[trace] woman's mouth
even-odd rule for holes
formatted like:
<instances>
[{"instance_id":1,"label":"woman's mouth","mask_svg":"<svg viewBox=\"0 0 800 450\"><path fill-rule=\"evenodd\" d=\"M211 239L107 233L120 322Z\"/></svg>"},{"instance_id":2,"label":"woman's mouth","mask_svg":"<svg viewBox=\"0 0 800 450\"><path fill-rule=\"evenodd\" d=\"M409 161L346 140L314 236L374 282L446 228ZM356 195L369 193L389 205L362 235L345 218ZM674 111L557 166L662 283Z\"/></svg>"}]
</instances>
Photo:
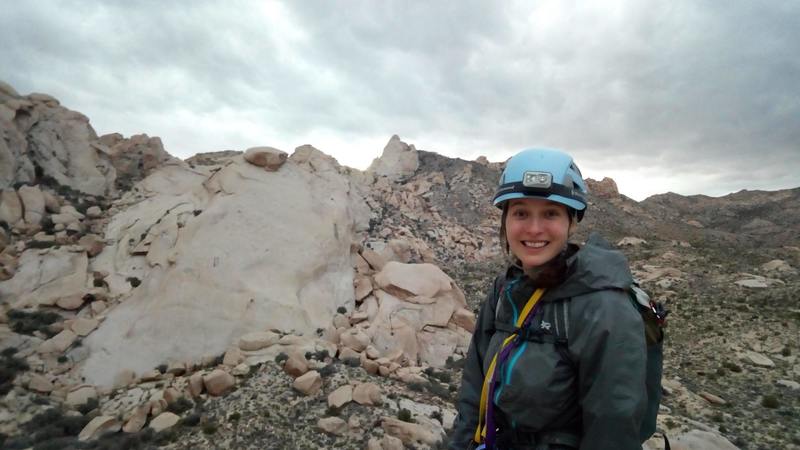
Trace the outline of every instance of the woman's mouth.
<instances>
[{"instance_id":1,"label":"woman's mouth","mask_svg":"<svg viewBox=\"0 0 800 450\"><path fill-rule=\"evenodd\" d=\"M532 248L536 249L545 247L548 243L548 241L522 241L523 245L528 248Z\"/></svg>"}]
</instances>

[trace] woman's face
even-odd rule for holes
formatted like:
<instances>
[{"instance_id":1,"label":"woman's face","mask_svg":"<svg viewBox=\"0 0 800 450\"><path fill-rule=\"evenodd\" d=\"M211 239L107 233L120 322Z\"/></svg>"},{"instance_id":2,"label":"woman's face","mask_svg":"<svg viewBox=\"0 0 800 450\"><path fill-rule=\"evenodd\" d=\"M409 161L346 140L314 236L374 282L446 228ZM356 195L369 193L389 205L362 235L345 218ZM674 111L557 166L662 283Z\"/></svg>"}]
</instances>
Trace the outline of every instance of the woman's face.
<instances>
[{"instance_id":1,"label":"woman's face","mask_svg":"<svg viewBox=\"0 0 800 450\"><path fill-rule=\"evenodd\" d=\"M543 265L561 252L566 245L571 230L571 224L566 206L543 199L529 198L510 200L506 218L506 237L510 250L521 262L524 269L529 269Z\"/></svg>"}]
</instances>

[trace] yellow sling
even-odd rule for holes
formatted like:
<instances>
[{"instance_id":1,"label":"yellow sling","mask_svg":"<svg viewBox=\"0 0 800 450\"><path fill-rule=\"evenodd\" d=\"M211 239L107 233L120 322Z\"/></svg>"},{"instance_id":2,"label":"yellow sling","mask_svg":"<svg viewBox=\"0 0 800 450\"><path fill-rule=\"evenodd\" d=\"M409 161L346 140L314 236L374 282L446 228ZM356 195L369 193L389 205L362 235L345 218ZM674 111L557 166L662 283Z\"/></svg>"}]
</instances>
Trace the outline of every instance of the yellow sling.
<instances>
[{"instance_id":1,"label":"yellow sling","mask_svg":"<svg viewBox=\"0 0 800 450\"><path fill-rule=\"evenodd\" d=\"M492 401L488 398L489 386L494 374L497 359L497 355L501 353L504 348L518 336L515 331L505 339L500 347L493 357L484 380L482 387L479 411L479 419L473 439L475 443L480 443L486 435L486 428L485 417L488 401ZM523 324L546 290L539 288L532 295L526 304L518 318L515 325L518 330Z\"/></svg>"}]
</instances>

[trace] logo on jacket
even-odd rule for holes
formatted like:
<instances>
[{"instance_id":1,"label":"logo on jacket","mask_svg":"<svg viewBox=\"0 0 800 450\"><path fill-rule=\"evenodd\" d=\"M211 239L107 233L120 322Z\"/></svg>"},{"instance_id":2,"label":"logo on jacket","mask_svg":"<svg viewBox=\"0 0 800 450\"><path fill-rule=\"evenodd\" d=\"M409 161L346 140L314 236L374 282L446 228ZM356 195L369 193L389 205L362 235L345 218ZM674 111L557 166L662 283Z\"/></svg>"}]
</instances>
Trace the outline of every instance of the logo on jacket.
<instances>
[{"instance_id":1,"label":"logo on jacket","mask_svg":"<svg viewBox=\"0 0 800 450\"><path fill-rule=\"evenodd\" d=\"M547 331L550 331L551 327L551 324L548 322L543 320L540 325L540 328Z\"/></svg>"}]
</instances>

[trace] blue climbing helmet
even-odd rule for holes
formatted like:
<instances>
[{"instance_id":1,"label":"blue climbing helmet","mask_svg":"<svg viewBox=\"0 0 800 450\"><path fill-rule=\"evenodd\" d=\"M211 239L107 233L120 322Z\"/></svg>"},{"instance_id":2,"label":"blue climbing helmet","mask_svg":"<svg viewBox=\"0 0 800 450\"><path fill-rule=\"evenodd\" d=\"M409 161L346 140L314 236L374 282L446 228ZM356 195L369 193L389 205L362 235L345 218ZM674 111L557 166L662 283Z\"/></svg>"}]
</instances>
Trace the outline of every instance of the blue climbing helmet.
<instances>
[{"instance_id":1,"label":"blue climbing helmet","mask_svg":"<svg viewBox=\"0 0 800 450\"><path fill-rule=\"evenodd\" d=\"M562 204L575 211L578 222L582 219L587 207L586 197L588 190L580 171L570 155L560 150L548 149L526 149L513 156L507 163L493 199L493 204L502 209L507 201L515 198L538 197Z\"/></svg>"}]
</instances>

